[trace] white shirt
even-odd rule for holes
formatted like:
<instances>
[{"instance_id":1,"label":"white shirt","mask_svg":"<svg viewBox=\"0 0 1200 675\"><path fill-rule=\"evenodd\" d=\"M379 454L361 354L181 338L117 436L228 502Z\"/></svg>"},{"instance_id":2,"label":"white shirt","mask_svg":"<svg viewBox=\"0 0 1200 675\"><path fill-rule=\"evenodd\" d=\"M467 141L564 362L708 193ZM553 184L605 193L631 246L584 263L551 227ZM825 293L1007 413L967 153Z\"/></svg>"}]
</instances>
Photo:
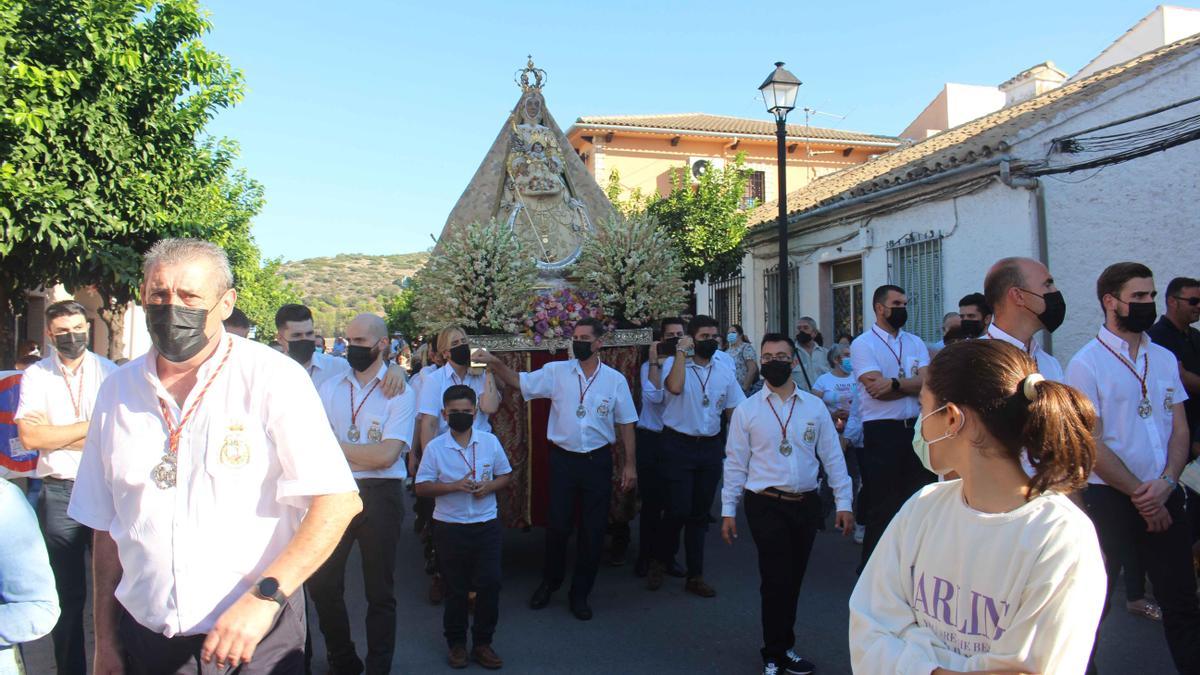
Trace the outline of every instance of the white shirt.
<instances>
[{"instance_id":1,"label":"white shirt","mask_svg":"<svg viewBox=\"0 0 1200 675\"><path fill-rule=\"evenodd\" d=\"M13 420L20 420L31 412L42 412L48 419L48 423L55 426L71 425L91 418L101 383L118 368L114 363L89 351L85 351L75 373L65 372L56 350L51 354L25 370L21 378L19 403ZM35 448L40 451L35 475L40 478L49 477L66 480L75 480L81 460L81 451L63 448Z\"/></svg>"},{"instance_id":2,"label":"white shirt","mask_svg":"<svg viewBox=\"0 0 1200 675\"><path fill-rule=\"evenodd\" d=\"M852 511L853 493L837 431L823 401L797 387L785 400L765 386L735 408L727 435L722 494L722 516L734 517L744 489L756 493L772 488L792 493L803 493L818 489L818 470L823 464L839 511ZM783 437L781 421L786 424L790 455L784 455L780 450Z\"/></svg>"},{"instance_id":3,"label":"white shirt","mask_svg":"<svg viewBox=\"0 0 1200 675\"><path fill-rule=\"evenodd\" d=\"M718 349L714 354L711 360L715 364L727 367L736 372L736 363L731 355L722 350Z\"/></svg>"},{"instance_id":4,"label":"white shirt","mask_svg":"<svg viewBox=\"0 0 1200 675\"><path fill-rule=\"evenodd\" d=\"M649 376L649 360L640 367L640 376L642 408L638 417L637 428L660 433L663 429L662 413L664 398L664 389L660 387L655 387ZM660 375L664 380L666 375L662 375L660 366Z\"/></svg>"},{"instance_id":5,"label":"white shirt","mask_svg":"<svg viewBox=\"0 0 1200 675\"><path fill-rule=\"evenodd\" d=\"M886 379L915 377L921 369L929 364L930 359L927 347L917 336L901 330L895 338L875 324L852 342L851 355L854 380L859 381L862 376L870 372L878 372ZM892 400L878 400L871 396L865 387L859 387L859 398L863 422L879 420L906 420L916 418L920 412L918 397L914 395Z\"/></svg>"},{"instance_id":6,"label":"white shirt","mask_svg":"<svg viewBox=\"0 0 1200 675\"><path fill-rule=\"evenodd\" d=\"M448 423L440 416L443 409L443 395L448 388L457 384L463 384L474 390L477 398L477 405L485 390L485 377L483 373L475 374L468 369L465 377L459 378L452 365L448 364L427 374L422 383L418 409L419 413L433 417L438 420L438 435L449 432ZM478 410L474 422L474 428L486 432L492 431L488 415Z\"/></svg>"},{"instance_id":7,"label":"white shirt","mask_svg":"<svg viewBox=\"0 0 1200 675\"><path fill-rule=\"evenodd\" d=\"M1036 340L1031 340L1031 348L1027 349L1022 342L1001 329L993 322L979 339L994 339L1006 342L1020 349L1034 359L1037 365L1038 372L1048 380L1059 382L1065 382L1064 372L1060 363L1056 358L1045 351Z\"/></svg>"},{"instance_id":8,"label":"white shirt","mask_svg":"<svg viewBox=\"0 0 1200 675\"><path fill-rule=\"evenodd\" d=\"M1128 470L1142 482L1160 477L1167 466L1169 440L1174 424L1174 406L1189 399L1180 379L1177 360L1171 352L1142 334L1136 364L1129 359L1129 344L1103 326L1098 337L1085 344L1069 362L1066 373L1066 382L1086 395L1095 406L1103 428L1102 442L1119 457ZM1146 382L1151 411L1149 418L1139 417L1138 408L1143 397L1138 379L1149 359ZM1089 478L1089 484L1106 484L1094 471ZM1126 365L1137 371L1136 377Z\"/></svg>"},{"instance_id":9,"label":"white shirt","mask_svg":"<svg viewBox=\"0 0 1200 675\"><path fill-rule=\"evenodd\" d=\"M686 363L684 385L681 394L675 395L665 389L665 381L673 366L675 357L669 357L663 365L664 404L662 414L663 425L685 435L711 437L720 433L722 412L727 409L732 409L746 399L732 369L721 366L712 360L704 367L690 361ZM706 397L709 401L708 405L703 405Z\"/></svg>"},{"instance_id":10,"label":"white shirt","mask_svg":"<svg viewBox=\"0 0 1200 675\"><path fill-rule=\"evenodd\" d=\"M312 359L307 368L314 386L319 390L329 380L339 378L353 371L347 359L332 356L322 353L314 352Z\"/></svg>"},{"instance_id":11,"label":"white shirt","mask_svg":"<svg viewBox=\"0 0 1200 675\"><path fill-rule=\"evenodd\" d=\"M547 432L547 439L565 451L585 453L616 442L615 424L628 424L636 422L638 418L628 382L621 373L601 362L589 386L578 360L574 360L548 363L537 371L520 373L521 392L524 399L550 398L551 404ZM586 392L582 403L585 413L582 418L577 415L581 392Z\"/></svg>"},{"instance_id":12,"label":"white shirt","mask_svg":"<svg viewBox=\"0 0 1200 675\"><path fill-rule=\"evenodd\" d=\"M849 411L851 407L851 402L856 393L856 382L851 374L840 378L830 371L821 375L814 383L813 390L822 392L822 399L830 412L841 410Z\"/></svg>"},{"instance_id":13,"label":"white shirt","mask_svg":"<svg viewBox=\"0 0 1200 675\"><path fill-rule=\"evenodd\" d=\"M429 364L420 369L415 376L409 379L408 385L412 387L417 396L418 406L421 399L421 393L428 374L434 372L440 368L434 364Z\"/></svg>"},{"instance_id":14,"label":"white shirt","mask_svg":"<svg viewBox=\"0 0 1200 675\"><path fill-rule=\"evenodd\" d=\"M381 366L365 386L360 384L352 371L338 379L328 380L319 390L320 398L335 436L341 443L370 444L378 442L370 439L372 429L378 429L380 440L400 440L403 444L403 450L394 463L386 469L353 472L355 479L370 478L404 479L408 476L404 452L411 446L416 412L416 394L406 387L404 392L390 399L383 394L382 383L387 373L386 367ZM359 430L358 441L350 441L348 434L352 422L351 391L353 391L353 405L358 411L353 422Z\"/></svg>"},{"instance_id":15,"label":"white shirt","mask_svg":"<svg viewBox=\"0 0 1200 675\"><path fill-rule=\"evenodd\" d=\"M1066 497L1055 493L1044 494L1007 513L991 514L975 511L964 502L960 479L928 485L907 501L889 525L865 567L849 601L851 663L854 673L928 674L938 667L959 671L1008 671L1080 675L1086 670L1104 599L1105 572L1096 533L1089 518Z\"/></svg>"},{"instance_id":16,"label":"white shirt","mask_svg":"<svg viewBox=\"0 0 1200 675\"><path fill-rule=\"evenodd\" d=\"M440 435L427 444L415 479L415 483L455 483L471 473L475 481L482 481L490 473L488 480L511 473L512 468L500 441L490 432L474 429L470 441L464 447L455 440L450 432ZM462 491L436 496L433 518L440 522L462 524L487 522L497 517L497 501L494 493L480 499Z\"/></svg>"},{"instance_id":17,"label":"white shirt","mask_svg":"<svg viewBox=\"0 0 1200 675\"><path fill-rule=\"evenodd\" d=\"M177 487L160 490L150 476L168 448L167 429L159 405L165 403L177 424L183 413L159 380L154 348L112 374L100 388L68 514L82 524L109 533L115 541L124 573L114 595L140 624L167 637L210 632L218 616L244 594L291 541L313 496L357 491L347 464L329 427L320 400L301 365L264 345L221 332L217 350L197 371L197 381L182 408L191 407L232 346L232 351L178 439ZM228 449L243 452L244 464L228 458Z\"/></svg>"}]
</instances>

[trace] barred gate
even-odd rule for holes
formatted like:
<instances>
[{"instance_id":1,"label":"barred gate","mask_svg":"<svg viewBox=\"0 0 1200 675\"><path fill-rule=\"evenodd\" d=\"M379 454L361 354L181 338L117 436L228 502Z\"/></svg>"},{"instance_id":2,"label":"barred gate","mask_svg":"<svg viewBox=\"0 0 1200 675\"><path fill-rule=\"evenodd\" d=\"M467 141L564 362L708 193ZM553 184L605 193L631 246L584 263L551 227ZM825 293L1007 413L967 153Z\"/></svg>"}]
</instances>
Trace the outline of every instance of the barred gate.
<instances>
[{"instance_id":1,"label":"barred gate","mask_svg":"<svg viewBox=\"0 0 1200 675\"><path fill-rule=\"evenodd\" d=\"M733 324L743 324L743 303L742 294L743 276L740 271L727 276L709 281L709 313L718 323L722 331L728 330Z\"/></svg>"},{"instance_id":2,"label":"barred gate","mask_svg":"<svg viewBox=\"0 0 1200 675\"><path fill-rule=\"evenodd\" d=\"M889 257L889 282L904 289L908 299L908 321L904 329L917 335L927 342L940 340L943 309L943 280L942 233L930 231L923 233L912 233L899 240L888 242L887 249Z\"/></svg>"},{"instance_id":3,"label":"barred gate","mask_svg":"<svg viewBox=\"0 0 1200 675\"><path fill-rule=\"evenodd\" d=\"M800 314L799 304L800 292L800 285L798 275L798 268L795 262L790 262L788 268L788 285L789 317L784 317L780 323L778 315L779 295L779 281L778 264L767 268L764 272L764 313L766 321L767 332L779 332L785 335L789 335L793 333L794 320L799 318Z\"/></svg>"}]
</instances>

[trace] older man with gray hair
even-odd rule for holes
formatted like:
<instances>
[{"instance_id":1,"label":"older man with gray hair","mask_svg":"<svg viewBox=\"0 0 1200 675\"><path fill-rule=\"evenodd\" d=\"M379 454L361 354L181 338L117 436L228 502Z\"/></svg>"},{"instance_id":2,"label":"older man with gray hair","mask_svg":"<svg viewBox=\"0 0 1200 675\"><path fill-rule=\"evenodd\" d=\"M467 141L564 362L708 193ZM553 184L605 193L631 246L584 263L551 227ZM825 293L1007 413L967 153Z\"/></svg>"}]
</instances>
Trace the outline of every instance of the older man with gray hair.
<instances>
[{"instance_id":1,"label":"older man with gray hair","mask_svg":"<svg viewBox=\"0 0 1200 675\"><path fill-rule=\"evenodd\" d=\"M193 239L166 239L155 244L145 257L141 294L153 348L108 378L99 391L68 514L94 530L95 673L197 673L232 668L243 675L303 672L304 596L296 592L332 551L361 504L351 474L305 372L294 361L262 345L226 333L221 322L230 316L237 296L225 251L213 244Z\"/></svg>"},{"instance_id":2,"label":"older man with gray hair","mask_svg":"<svg viewBox=\"0 0 1200 675\"><path fill-rule=\"evenodd\" d=\"M796 357L797 365L793 370L793 380L805 393L811 393L814 385L818 378L829 370L827 349L817 343L816 339L819 332L816 321L811 317L806 316L798 319L796 326Z\"/></svg>"}]
</instances>

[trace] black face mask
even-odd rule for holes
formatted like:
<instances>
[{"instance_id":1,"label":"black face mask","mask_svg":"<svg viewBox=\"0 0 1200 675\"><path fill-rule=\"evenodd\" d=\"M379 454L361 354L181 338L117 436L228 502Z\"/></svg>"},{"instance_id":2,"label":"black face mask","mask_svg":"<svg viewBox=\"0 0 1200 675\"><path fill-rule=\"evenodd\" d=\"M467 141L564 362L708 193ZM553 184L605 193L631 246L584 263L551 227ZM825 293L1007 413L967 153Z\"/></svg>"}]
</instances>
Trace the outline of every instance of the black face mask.
<instances>
[{"instance_id":1,"label":"black face mask","mask_svg":"<svg viewBox=\"0 0 1200 675\"><path fill-rule=\"evenodd\" d=\"M470 362L471 349L469 344L463 344L451 348L449 357L451 362L461 366L468 366Z\"/></svg>"},{"instance_id":2,"label":"black face mask","mask_svg":"<svg viewBox=\"0 0 1200 675\"><path fill-rule=\"evenodd\" d=\"M978 337L983 331L983 323L981 320L967 319L962 319L960 323L960 329L963 334L970 338Z\"/></svg>"},{"instance_id":3,"label":"black face mask","mask_svg":"<svg viewBox=\"0 0 1200 675\"><path fill-rule=\"evenodd\" d=\"M74 360L83 354L86 349L87 341L88 336L86 332L69 332L64 334L54 335L54 346L61 356L69 360Z\"/></svg>"},{"instance_id":4,"label":"black face mask","mask_svg":"<svg viewBox=\"0 0 1200 675\"><path fill-rule=\"evenodd\" d=\"M454 431L461 433L466 431L472 427L474 419L474 414L465 412L448 412L447 417L448 426Z\"/></svg>"},{"instance_id":5,"label":"black face mask","mask_svg":"<svg viewBox=\"0 0 1200 675\"><path fill-rule=\"evenodd\" d=\"M797 343L801 345L805 345L809 343L813 340L813 336L811 334L804 332L798 332L795 337Z\"/></svg>"},{"instance_id":6,"label":"black face mask","mask_svg":"<svg viewBox=\"0 0 1200 675\"><path fill-rule=\"evenodd\" d=\"M379 353L372 347L348 345L346 355L347 360L355 372L363 372L371 367L378 358Z\"/></svg>"},{"instance_id":7,"label":"black face mask","mask_svg":"<svg viewBox=\"0 0 1200 675\"><path fill-rule=\"evenodd\" d=\"M695 342L695 350L696 356L705 359L711 359L719 347L716 339L708 339L706 340L700 340Z\"/></svg>"},{"instance_id":8,"label":"black face mask","mask_svg":"<svg viewBox=\"0 0 1200 675\"><path fill-rule=\"evenodd\" d=\"M891 307L888 315L885 320L894 330L899 330L906 324L908 316L906 307Z\"/></svg>"},{"instance_id":9,"label":"black face mask","mask_svg":"<svg viewBox=\"0 0 1200 675\"><path fill-rule=\"evenodd\" d=\"M767 382L774 387L780 387L784 385L790 377L792 372L791 365L785 361L772 361L762 365L760 371Z\"/></svg>"},{"instance_id":10,"label":"black face mask","mask_svg":"<svg viewBox=\"0 0 1200 675\"><path fill-rule=\"evenodd\" d=\"M311 360L315 350L316 345L314 341L305 339L299 340L289 340L287 353L293 359L302 365L307 363Z\"/></svg>"},{"instance_id":11,"label":"black face mask","mask_svg":"<svg viewBox=\"0 0 1200 675\"><path fill-rule=\"evenodd\" d=\"M1052 333L1065 321L1066 305L1063 295L1060 290L1040 295L1024 289L1019 290L1043 299L1046 308L1040 313L1035 313L1045 330Z\"/></svg>"},{"instance_id":12,"label":"black face mask","mask_svg":"<svg viewBox=\"0 0 1200 675\"><path fill-rule=\"evenodd\" d=\"M1153 326L1157 315L1155 302L1127 302L1128 313L1125 317L1117 314L1116 318L1118 326L1124 331L1136 333L1144 332Z\"/></svg>"},{"instance_id":13,"label":"black face mask","mask_svg":"<svg viewBox=\"0 0 1200 675\"><path fill-rule=\"evenodd\" d=\"M205 333L205 326L209 310L201 308L191 308L179 305L162 304L145 306L147 328L153 345L162 357L174 363L186 362L205 348L210 339Z\"/></svg>"},{"instance_id":14,"label":"black face mask","mask_svg":"<svg viewBox=\"0 0 1200 675\"><path fill-rule=\"evenodd\" d=\"M572 340L572 351L575 357L580 361L587 361L593 354L593 346L592 342L586 341Z\"/></svg>"}]
</instances>

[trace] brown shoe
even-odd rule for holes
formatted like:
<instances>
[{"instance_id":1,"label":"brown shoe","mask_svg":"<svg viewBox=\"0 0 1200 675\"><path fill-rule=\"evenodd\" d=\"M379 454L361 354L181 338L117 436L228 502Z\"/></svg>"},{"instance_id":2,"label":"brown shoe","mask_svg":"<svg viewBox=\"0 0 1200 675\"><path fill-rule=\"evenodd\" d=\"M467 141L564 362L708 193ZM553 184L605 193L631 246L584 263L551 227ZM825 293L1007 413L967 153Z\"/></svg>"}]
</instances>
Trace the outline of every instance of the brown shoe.
<instances>
[{"instance_id":1,"label":"brown shoe","mask_svg":"<svg viewBox=\"0 0 1200 675\"><path fill-rule=\"evenodd\" d=\"M648 569L646 586L648 590L655 591L659 590L662 586L664 581L664 567L659 561L651 561Z\"/></svg>"},{"instance_id":2,"label":"brown shoe","mask_svg":"<svg viewBox=\"0 0 1200 675\"><path fill-rule=\"evenodd\" d=\"M467 650L465 644L457 644L450 647L448 658L448 663L452 668L459 669L466 668L469 662Z\"/></svg>"},{"instance_id":3,"label":"brown shoe","mask_svg":"<svg viewBox=\"0 0 1200 675\"><path fill-rule=\"evenodd\" d=\"M434 575L431 579L431 583L428 594L429 601L434 605L438 605L441 604L444 598L444 586L442 578L440 575Z\"/></svg>"},{"instance_id":4,"label":"brown shoe","mask_svg":"<svg viewBox=\"0 0 1200 675\"><path fill-rule=\"evenodd\" d=\"M490 644L475 645L471 653L471 657L484 668L492 670L503 668L503 660L499 656L492 648Z\"/></svg>"},{"instance_id":5,"label":"brown shoe","mask_svg":"<svg viewBox=\"0 0 1200 675\"><path fill-rule=\"evenodd\" d=\"M705 598L710 598L715 597L716 593L715 589L706 583L702 577L694 577L688 579L685 585L685 591L699 596Z\"/></svg>"}]
</instances>

